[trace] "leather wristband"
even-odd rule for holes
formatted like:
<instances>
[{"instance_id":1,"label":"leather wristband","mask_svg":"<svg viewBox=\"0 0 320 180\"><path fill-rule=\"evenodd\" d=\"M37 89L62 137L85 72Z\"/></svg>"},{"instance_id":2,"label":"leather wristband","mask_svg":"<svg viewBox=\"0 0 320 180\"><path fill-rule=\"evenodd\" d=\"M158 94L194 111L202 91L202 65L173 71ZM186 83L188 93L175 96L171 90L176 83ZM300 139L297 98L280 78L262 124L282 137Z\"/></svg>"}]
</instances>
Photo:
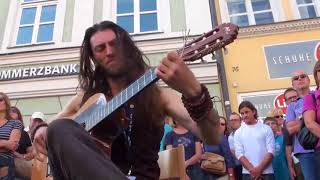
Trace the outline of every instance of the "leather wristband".
<instances>
[{"instance_id":1,"label":"leather wristband","mask_svg":"<svg viewBox=\"0 0 320 180\"><path fill-rule=\"evenodd\" d=\"M213 104L210 98L210 95L208 89L202 83L201 86L201 93L199 96L190 98L187 98L184 96L181 98L184 105L192 119L197 122L201 121L213 107Z\"/></svg>"},{"instance_id":2,"label":"leather wristband","mask_svg":"<svg viewBox=\"0 0 320 180\"><path fill-rule=\"evenodd\" d=\"M42 127L48 127L48 124L46 123L40 123L42 124L38 124L32 131L31 136L32 143L34 141L34 137L36 133L36 131Z\"/></svg>"}]
</instances>

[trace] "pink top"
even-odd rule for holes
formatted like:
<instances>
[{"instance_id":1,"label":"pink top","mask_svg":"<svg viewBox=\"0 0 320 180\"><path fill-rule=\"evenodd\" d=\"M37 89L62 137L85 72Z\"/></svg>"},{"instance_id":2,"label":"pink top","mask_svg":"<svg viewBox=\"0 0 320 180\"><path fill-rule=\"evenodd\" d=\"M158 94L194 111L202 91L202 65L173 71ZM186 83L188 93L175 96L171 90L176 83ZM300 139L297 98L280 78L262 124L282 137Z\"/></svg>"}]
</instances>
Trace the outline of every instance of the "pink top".
<instances>
[{"instance_id":1,"label":"pink top","mask_svg":"<svg viewBox=\"0 0 320 180\"><path fill-rule=\"evenodd\" d=\"M319 125L320 123L320 90L316 90L315 92L314 90L314 95L315 95L317 103L317 107L315 107L314 100L312 94L310 94L304 97L303 102L304 100L303 108L303 112L307 111L308 110L312 110L316 111L317 109L316 120L316 121ZM320 139L317 144L316 149L320 149Z\"/></svg>"}]
</instances>

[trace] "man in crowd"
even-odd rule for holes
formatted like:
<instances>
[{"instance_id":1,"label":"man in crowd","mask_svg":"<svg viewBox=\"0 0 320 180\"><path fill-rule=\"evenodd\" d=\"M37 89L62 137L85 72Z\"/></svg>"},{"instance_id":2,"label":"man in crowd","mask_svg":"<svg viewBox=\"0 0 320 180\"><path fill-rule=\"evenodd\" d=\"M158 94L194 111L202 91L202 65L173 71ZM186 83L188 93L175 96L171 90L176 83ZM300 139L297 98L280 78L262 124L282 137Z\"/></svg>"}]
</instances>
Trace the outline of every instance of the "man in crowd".
<instances>
[{"instance_id":1,"label":"man in crowd","mask_svg":"<svg viewBox=\"0 0 320 180\"><path fill-rule=\"evenodd\" d=\"M228 138L228 140L231 152L233 155L235 162L235 169L234 167L235 175L237 180L241 180L242 178L242 167L241 162L237 159L235 155L234 140L234 135L237 129L239 129L241 125L241 118L239 114L235 112L232 112L229 118L230 124L231 132Z\"/></svg>"},{"instance_id":2,"label":"man in crowd","mask_svg":"<svg viewBox=\"0 0 320 180\"><path fill-rule=\"evenodd\" d=\"M301 170L301 166L299 161L293 154L293 136L290 135L285 125L283 129L283 130L285 145L287 162L291 179L304 180L303 175ZM291 87L288 87L284 92L284 97L287 108L292 102L295 102L298 98L299 97L297 91Z\"/></svg>"},{"instance_id":3,"label":"man in crowd","mask_svg":"<svg viewBox=\"0 0 320 180\"><path fill-rule=\"evenodd\" d=\"M301 126L301 122L300 117L302 116L303 108L303 97L310 93L310 80L307 74L304 71L298 70L293 72L293 75L291 79L292 83L292 87L297 91L299 98L295 101L290 103L287 108L286 117L286 124L289 134L293 135L294 141L293 151L294 155L298 158L300 162L303 175L306 180L316 180L316 174L317 168L313 165L314 157L314 150L305 150L300 144L296 136L296 135L300 130Z\"/></svg>"},{"instance_id":4,"label":"man in crowd","mask_svg":"<svg viewBox=\"0 0 320 180\"><path fill-rule=\"evenodd\" d=\"M264 124L257 121L258 115L257 110L251 102L247 101L243 101L239 106L239 112L241 115L244 122L241 126L236 132L234 136L234 140L235 152L236 156L240 161L243 166L243 180L259 179L261 178L265 180L274 180L274 172L271 163L273 156L275 148L275 142L274 138L273 133L270 127Z\"/></svg>"}]
</instances>

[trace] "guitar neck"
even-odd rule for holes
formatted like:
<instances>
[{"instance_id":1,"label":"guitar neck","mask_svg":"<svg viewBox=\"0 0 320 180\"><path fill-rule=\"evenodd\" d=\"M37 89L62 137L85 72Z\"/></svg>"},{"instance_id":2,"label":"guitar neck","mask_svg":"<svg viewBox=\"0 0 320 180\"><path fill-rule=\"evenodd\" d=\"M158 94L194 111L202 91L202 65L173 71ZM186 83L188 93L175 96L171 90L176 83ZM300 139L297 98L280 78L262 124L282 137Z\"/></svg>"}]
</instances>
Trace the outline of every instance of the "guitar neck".
<instances>
[{"instance_id":1,"label":"guitar neck","mask_svg":"<svg viewBox=\"0 0 320 180\"><path fill-rule=\"evenodd\" d=\"M158 80L158 78L155 72L155 68L150 68L149 70L138 79L127 87L127 88L113 98L105 104L103 104L103 101L97 102L96 106L93 106L89 108L85 112L81 113L85 115L83 115L74 119L79 123L85 123L85 128L88 132L89 131L98 124L105 118L120 107L137 94L149 85ZM87 113L87 117L82 117L86 115Z\"/></svg>"}]
</instances>

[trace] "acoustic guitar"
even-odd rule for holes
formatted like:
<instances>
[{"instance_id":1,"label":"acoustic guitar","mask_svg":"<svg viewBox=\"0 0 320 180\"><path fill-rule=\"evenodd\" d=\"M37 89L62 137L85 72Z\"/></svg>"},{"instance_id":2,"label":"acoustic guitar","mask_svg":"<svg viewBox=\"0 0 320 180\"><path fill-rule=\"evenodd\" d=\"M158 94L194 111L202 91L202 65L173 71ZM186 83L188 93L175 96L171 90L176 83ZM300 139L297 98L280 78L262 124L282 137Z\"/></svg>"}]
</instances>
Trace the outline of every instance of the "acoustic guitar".
<instances>
[{"instance_id":1,"label":"acoustic guitar","mask_svg":"<svg viewBox=\"0 0 320 180\"><path fill-rule=\"evenodd\" d=\"M126 129L127 123L126 118L120 118L120 120L116 110L120 108L133 97L149 85L158 80L158 78L155 72L155 68L150 68L140 77L120 93L107 101L104 94L100 93L94 95L88 99L76 114L74 120L85 128L85 130L89 132L100 148L110 156L111 150L111 145L113 140ZM177 53L181 56L184 61L194 61L200 59L202 57L222 48L231 43L237 38L238 30L238 26L230 23L225 23L195 39L185 44L183 48L177 50ZM47 168L42 169L40 165L36 166L33 166L33 172L40 172L48 177L48 173L43 173ZM93 132L101 127L105 132L103 136ZM42 180L47 178L42 176L42 177L36 176L38 177L31 180ZM47 167L47 162L43 164ZM114 115L118 118L113 118ZM40 168L36 171L35 168ZM123 117L123 114L119 116Z\"/></svg>"}]
</instances>

